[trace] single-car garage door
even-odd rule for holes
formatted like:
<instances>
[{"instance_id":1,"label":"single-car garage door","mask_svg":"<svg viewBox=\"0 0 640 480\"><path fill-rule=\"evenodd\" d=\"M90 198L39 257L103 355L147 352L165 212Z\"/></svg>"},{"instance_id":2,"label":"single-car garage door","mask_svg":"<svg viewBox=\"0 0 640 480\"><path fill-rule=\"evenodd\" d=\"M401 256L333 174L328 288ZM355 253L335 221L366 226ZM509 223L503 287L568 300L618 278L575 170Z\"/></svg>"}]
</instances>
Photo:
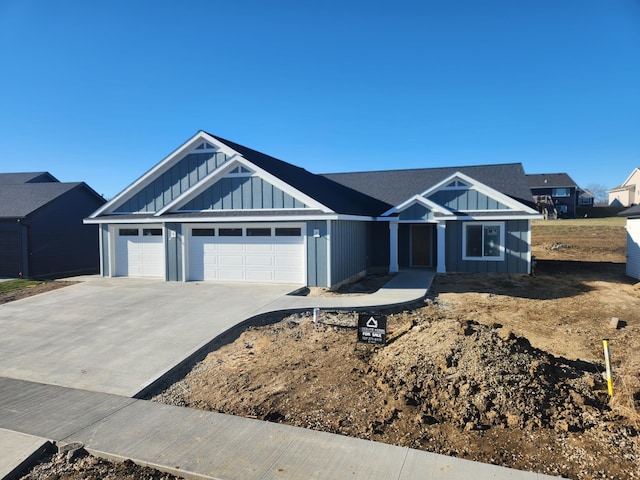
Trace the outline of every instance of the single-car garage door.
<instances>
[{"instance_id":1,"label":"single-car garage door","mask_svg":"<svg viewBox=\"0 0 640 480\"><path fill-rule=\"evenodd\" d=\"M138 227L128 226L124 227L117 227L115 234L116 238L116 276L149 277L164 277L164 258L163 231L161 227L152 226Z\"/></svg>"},{"instance_id":2,"label":"single-car garage door","mask_svg":"<svg viewBox=\"0 0 640 480\"><path fill-rule=\"evenodd\" d=\"M189 280L202 280L304 284L304 240L301 227L260 225L248 227L210 226L200 226L191 228L189 234Z\"/></svg>"}]
</instances>

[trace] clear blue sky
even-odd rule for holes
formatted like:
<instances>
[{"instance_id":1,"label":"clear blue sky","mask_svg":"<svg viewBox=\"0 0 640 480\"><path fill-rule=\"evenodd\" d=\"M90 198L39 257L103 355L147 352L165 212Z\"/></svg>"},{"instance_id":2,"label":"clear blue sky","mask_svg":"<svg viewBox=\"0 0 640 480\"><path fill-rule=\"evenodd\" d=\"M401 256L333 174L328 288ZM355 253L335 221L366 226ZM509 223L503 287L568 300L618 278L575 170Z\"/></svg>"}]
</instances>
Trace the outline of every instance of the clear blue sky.
<instances>
[{"instance_id":1,"label":"clear blue sky","mask_svg":"<svg viewBox=\"0 0 640 480\"><path fill-rule=\"evenodd\" d=\"M84 181L110 199L201 129L304 167L314 173L522 162L527 173L567 172L582 188L594 183L610 188L623 182L635 167L640 167L640 0L505 0L339 1L95 0L0 0L0 172L48 171L62 181Z\"/></svg>"}]
</instances>

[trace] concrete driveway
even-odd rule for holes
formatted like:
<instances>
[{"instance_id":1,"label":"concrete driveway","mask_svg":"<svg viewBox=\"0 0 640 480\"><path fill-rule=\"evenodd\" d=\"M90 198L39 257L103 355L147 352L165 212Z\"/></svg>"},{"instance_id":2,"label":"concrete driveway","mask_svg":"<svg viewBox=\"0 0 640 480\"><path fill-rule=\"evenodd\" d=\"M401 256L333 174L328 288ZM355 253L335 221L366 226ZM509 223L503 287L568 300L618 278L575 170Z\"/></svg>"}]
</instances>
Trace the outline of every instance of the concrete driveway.
<instances>
[{"instance_id":1,"label":"concrete driveway","mask_svg":"<svg viewBox=\"0 0 640 480\"><path fill-rule=\"evenodd\" d=\"M260 311L268 304L296 288L292 285L204 283L184 283L145 279L84 277L82 283L21 300L0 305L0 376L129 396L134 396L166 372L223 332Z\"/></svg>"}]
</instances>

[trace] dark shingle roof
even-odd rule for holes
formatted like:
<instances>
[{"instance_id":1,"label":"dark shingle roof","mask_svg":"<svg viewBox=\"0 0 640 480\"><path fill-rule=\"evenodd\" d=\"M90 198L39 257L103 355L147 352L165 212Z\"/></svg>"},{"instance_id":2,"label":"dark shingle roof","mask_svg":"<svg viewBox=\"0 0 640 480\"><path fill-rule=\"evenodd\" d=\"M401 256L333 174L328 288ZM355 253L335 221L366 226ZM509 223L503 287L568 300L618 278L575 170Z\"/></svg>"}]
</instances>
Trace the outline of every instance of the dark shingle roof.
<instances>
[{"instance_id":1,"label":"dark shingle roof","mask_svg":"<svg viewBox=\"0 0 640 480\"><path fill-rule=\"evenodd\" d=\"M572 187L579 188L577 184L573 181L569 175L565 173L553 173L551 174L528 174L526 175L530 188L567 188Z\"/></svg>"},{"instance_id":2,"label":"dark shingle roof","mask_svg":"<svg viewBox=\"0 0 640 480\"><path fill-rule=\"evenodd\" d=\"M324 177L372 196L388 204L396 206L414 195L421 193L455 173L460 172L486 185L527 205L531 205L532 197L530 189L527 183L523 168L520 163L507 164L435 168L379 171L323 174Z\"/></svg>"},{"instance_id":3,"label":"dark shingle roof","mask_svg":"<svg viewBox=\"0 0 640 480\"><path fill-rule=\"evenodd\" d=\"M24 173L0 173L0 185L9 185L30 183L53 182L57 182L59 181L48 172L26 172Z\"/></svg>"},{"instance_id":4,"label":"dark shingle roof","mask_svg":"<svg viewBox=\"0 0 640 480\"><path fill-rule=\"evenodd\" d=\"M0 184L0 218L24 218L55 199L80 185L85 185L81 182L73 183L48 182L44 183L4 184Z\"/></svg>"},{"instance_id":5,"label":"dark shingle roof","mask_svg":"<svg viewBox=\"0 0 640 480\"><path fill-rule=\"evenodd\" d=\"M640 217L640 205L636 205L622 211L618 213L618 216L627 217Z\"/></svg>"},{"instance_id":6,"label":"dark shingle roof","mask_svg":"<svg viewBox=\"0 0 640 480\"><path fill-rule=\"evenodd\" d=\"M210 135L239 153L248 160L295 188L301 191L338 213L359 215L376 216L392 207L383 201L346 187L328 178L311 173L304 169L222 138L209 134Z\"/></svg>"}]
</instances>

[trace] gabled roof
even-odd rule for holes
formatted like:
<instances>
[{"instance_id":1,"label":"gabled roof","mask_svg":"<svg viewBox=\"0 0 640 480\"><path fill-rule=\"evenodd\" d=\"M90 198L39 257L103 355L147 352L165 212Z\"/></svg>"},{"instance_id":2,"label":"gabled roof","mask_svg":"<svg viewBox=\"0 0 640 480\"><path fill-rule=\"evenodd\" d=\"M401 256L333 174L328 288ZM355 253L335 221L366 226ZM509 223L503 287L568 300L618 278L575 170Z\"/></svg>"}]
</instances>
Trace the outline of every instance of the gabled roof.
<instances>
[{"instance_id":1,"label":"gabled roof","mask_svg":"<svg viewBox=\"0 0 640 480\"><path fill-rule=\"evenodd\" d=\"M48 172L26 172L24 173L0 173L0 185L7 185L31 183L52 182L60 182Z\"/></svg>"},{"instance_id":2,"label":"gabled roof","mask_svg":"<svg viewBox=\"0 0 640 480\"><path fill-rule=\"evenodd\" d=\"M529 184L530 188L579 188L578 186L567 173L551 173L547 174L527 174L526 177Z\"/></svg>"},{"instance_id":3,"label":"gabled roof","mask_svg":"<svg viewBox=\"0 0 640 480\"><path fill-rule=\"evenodd\" d=\"M378 171L324 174L323 177L373 197L384 203L394 206L399 205L415 194L425 191L454 174L460 172L528 206L532 205L532 195L526 180L523 168L520 163L454 167Z\"/></svg>"},{"instance_id":4,"label":"gabled roof","mask_svg":"<svg viewBox=\"0 0 640 480\"><path fill-rule=\"evenodd\" d=\"M613 192L619 190L624 190L629 189L634 187L634 185L629 183L632 178L640 169L636 167L622 184L615 187L608 191Z\"/></svg>"},{"instance_id":5,"label":"gabled roof","mask_svg":"<svg viewBox=\"0 0 640 480\"><path fill-rule=\"evenodd\" d=\"M43 183L5 184L0 185L0 218L24 218L66 193L81 185L87 185L81 182L71 183L49 182Z\"/></svg>"},{"instance_id":6,"label":"gabled roof","mask_svg":"<svg viewBox=\"0 0 640 480\"><path fill-rule=\"evenodd\" d=\"M214 135L209 135L241 154L244 158L300 191L315 199L322 204L332 209L335 213L375 216L389 208L388 204L376 198L345 186L326 177L314 174L304 169L262 153L236 143Z\"/></svg>"}]
</instances>

